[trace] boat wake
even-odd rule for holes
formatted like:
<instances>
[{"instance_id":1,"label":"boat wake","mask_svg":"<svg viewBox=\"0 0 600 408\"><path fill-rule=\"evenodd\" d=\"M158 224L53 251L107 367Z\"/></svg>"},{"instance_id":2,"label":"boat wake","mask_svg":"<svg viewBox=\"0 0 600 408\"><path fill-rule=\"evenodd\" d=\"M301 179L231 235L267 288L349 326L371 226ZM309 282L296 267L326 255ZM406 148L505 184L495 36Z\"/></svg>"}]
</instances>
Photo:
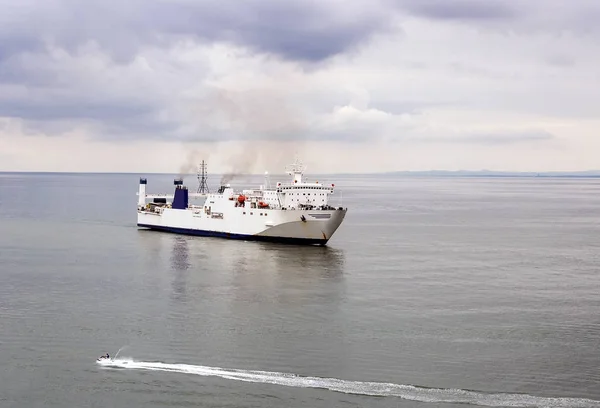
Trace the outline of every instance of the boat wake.
<instances>
[{"instance_id":1,"label":"boat wake","mask_svg":"<svg viewBox=\"0 0 600 408\"><path fill-rule=\"evenodd\" d=\"M589 407L600 408L600 401L580 398L553 398L539 397L525 394L487 393L458 389L449 389L431 388L389 383L352 381L332 378L310 377L286 373L263 371L228 369L216 367L182 364L170 364L159 362L151 362L135 361L131 359L109 359L96 362L101 366L112 368L131 369L179 373L203 376L214 376L232 380L305 388L318 388L350 394L386 397L397 397L408 400L433 403L459 403L493 407L545 407L560 408Z\"/></svg>"}]
</instances>

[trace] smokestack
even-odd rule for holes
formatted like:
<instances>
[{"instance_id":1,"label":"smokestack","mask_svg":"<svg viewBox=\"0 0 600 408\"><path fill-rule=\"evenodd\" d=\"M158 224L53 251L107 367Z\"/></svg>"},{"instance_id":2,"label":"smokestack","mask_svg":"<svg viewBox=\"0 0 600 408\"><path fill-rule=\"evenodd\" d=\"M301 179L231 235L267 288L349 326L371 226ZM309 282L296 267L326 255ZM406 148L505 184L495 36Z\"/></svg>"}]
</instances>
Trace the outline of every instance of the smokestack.
<instances>
[{"instance_id":1,"label":"smokestack","mask_svg":"<svg viewBox=\"0 0 600 408\"><path fill-rule=\"evenodd\" d=\"M181 185L177 185L175 191L174 198L172 204L172 209L187 209L189 201L188 194L188 190L185 186Z\"/></svg>"},{"instance_id":2,"label":"smokestack","mask_svg":"<svg viewBox=\"0 0 600 408\"><path fill-rule=\"evenodd\" d=\"M144 178L140 178L139 185L139 189L138 206L142 207L145 206L146 190L147 180Z\"/></svg>"}]
</instances>

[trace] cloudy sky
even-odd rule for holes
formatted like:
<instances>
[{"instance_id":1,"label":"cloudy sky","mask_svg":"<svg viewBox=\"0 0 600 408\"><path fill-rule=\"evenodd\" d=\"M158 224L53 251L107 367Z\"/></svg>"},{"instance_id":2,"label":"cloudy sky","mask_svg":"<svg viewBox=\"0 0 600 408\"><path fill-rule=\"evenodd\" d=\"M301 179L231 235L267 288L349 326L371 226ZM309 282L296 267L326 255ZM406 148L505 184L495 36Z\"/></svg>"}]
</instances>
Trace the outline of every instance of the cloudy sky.
<instances>
[{"instance_id":1,"label":"cloudy sky","mask_svg":"<svg viewBox=\"0 0 600 408\"><path fill-rule=\"evenodd\" d=\"M0 171L50 171L179 172L187 163L206 158L213 173L244 166L255 172L276 171L299 154L313 172L371 172L401 170L449 169L532 171L600 169L600 1L594 0L285 0L208 1L204 0L0 0Z\"/></svg>"}]
</instances>

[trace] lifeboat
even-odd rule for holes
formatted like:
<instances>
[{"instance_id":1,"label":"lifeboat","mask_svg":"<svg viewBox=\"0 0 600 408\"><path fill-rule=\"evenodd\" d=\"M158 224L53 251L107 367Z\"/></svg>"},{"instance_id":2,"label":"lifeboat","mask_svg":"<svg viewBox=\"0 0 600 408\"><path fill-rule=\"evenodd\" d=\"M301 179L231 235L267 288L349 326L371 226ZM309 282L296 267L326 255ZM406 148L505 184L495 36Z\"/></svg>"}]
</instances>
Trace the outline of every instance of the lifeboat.
<instances>
[{"instance_id":1,"label":"lifeboat","mask_svg":"<svg viewBox=\"0 0 600 408\"><path fill-rule=\"evenodd\" d=\"M269 204L262 201L259 201L258 203L258 207L261 208L268 208L269 206Z\"/></svg>"},{"instance_id":2,"label":"lifeboat","mask_svg":"<svg viewBox=\"0 0 600 408\"><path fill-rule=\"evenodd\" d=\"M247 198L243 195L239 195L237 199L239 203L244 203L246 199Z\"/></svg>"}]
</instances>

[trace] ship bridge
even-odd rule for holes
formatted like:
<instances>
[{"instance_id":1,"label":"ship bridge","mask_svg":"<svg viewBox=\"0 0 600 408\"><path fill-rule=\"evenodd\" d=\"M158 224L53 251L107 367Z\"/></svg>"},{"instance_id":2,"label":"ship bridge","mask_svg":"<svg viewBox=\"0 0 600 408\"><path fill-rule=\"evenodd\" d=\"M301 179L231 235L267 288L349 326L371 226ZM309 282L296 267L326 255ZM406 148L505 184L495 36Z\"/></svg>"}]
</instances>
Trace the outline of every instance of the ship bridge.
<instances>
[{"instance_id":1,"label":"ship bridge","mask_svg":"<svg viewBox=\"0 0 600 408\"><path fill-rule=\"evenodd\" d=\"M329 185L325 185L318 182L303 182L303 174L307 167L297 159L294 163L286 167L287 174L292 176L291 183L278 183L275 190L278 200L283 208L290 209L307 208L330 208L329 203L329 195L334 194L334 184Z\"/></svg>"}]
</instances>

